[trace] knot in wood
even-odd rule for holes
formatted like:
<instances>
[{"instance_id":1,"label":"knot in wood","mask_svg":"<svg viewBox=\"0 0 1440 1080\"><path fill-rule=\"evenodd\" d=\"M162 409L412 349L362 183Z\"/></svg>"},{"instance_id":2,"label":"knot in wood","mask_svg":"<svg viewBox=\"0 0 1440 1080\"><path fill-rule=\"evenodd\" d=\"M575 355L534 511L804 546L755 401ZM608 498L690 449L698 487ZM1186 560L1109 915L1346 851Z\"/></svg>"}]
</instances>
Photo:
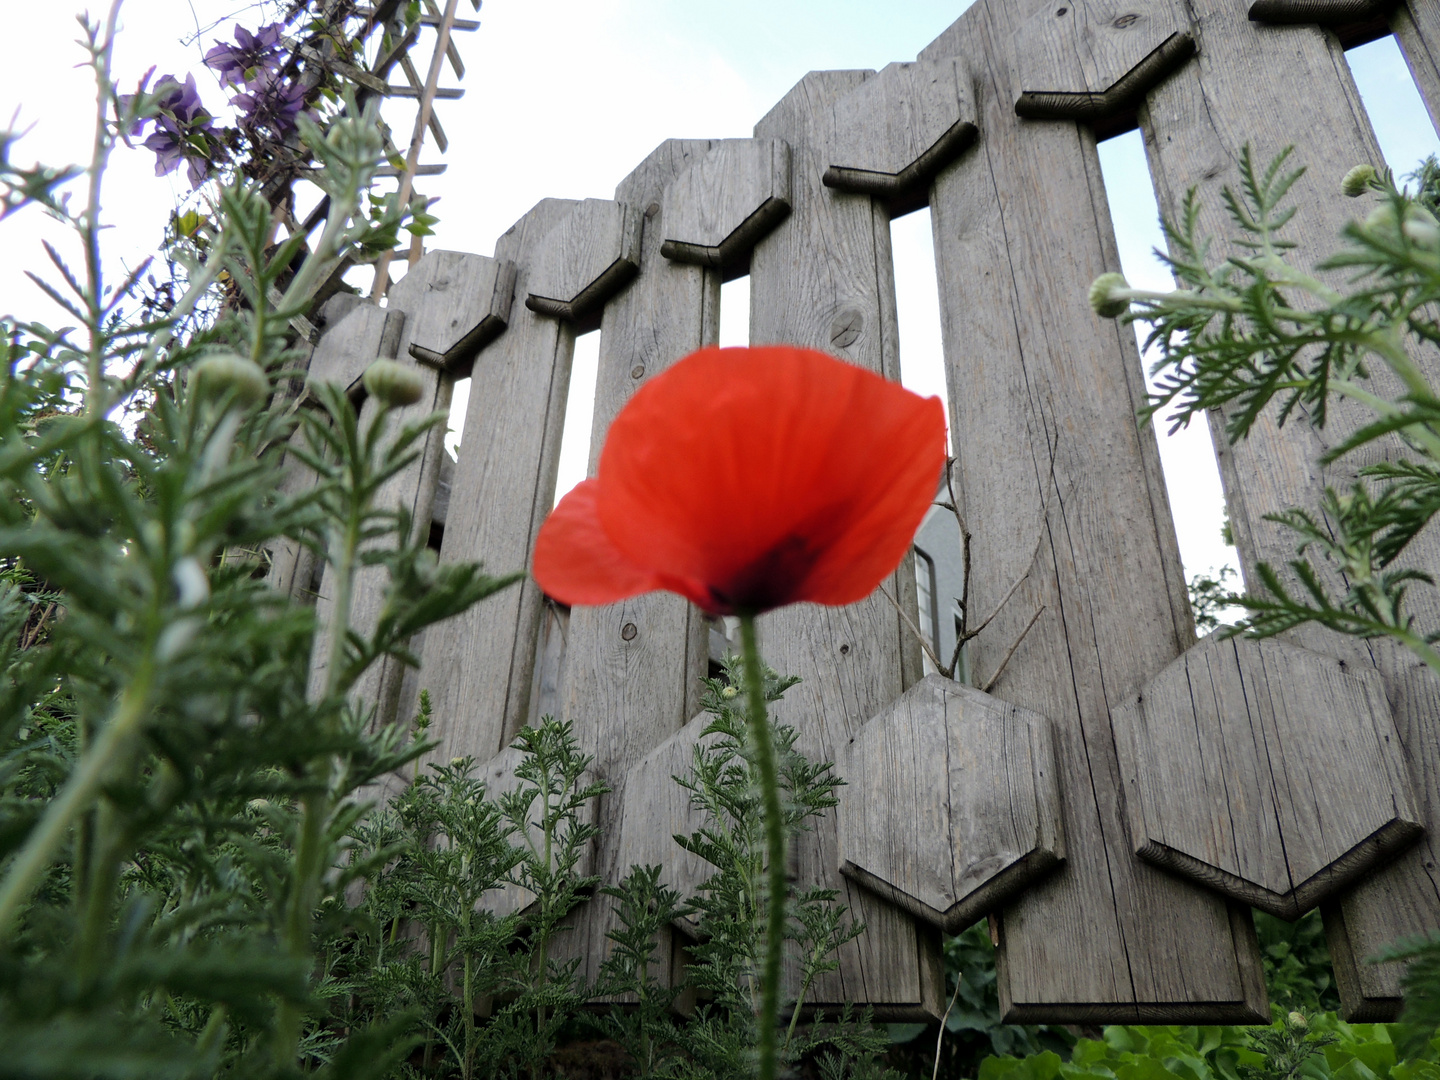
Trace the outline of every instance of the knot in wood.
<instances>
[{"instance_id":1,"label":"knot in wood","mask_svg":"<svg viewBox=\"0 0 1440 1080\"><path fill-rule=\"evenodd\" d=\"M830 331L831 344L838 348L848 348L859 339L863 325L863 316L859 310L851 308L841 312L833 321Z\"/></svg>"},{"instance_id":2,"label":"knot in wood","mask_svg":"<svg viewBox=\"0 0 1440 1080\"><path fill-rule=\"evenodd\" d=\"M1056 17L1062 17L1067 14L1069 9L1066 7L1060 7L1056 12Z\"/></svg>"},{"instance_id":3,"label":"knot in wood","mask_svg":"<svg viewBox=\"0 0 1440 1080\"><path fill-rule=\"evenodd\" d=\"M1116 29L1123 29L1135 23L1141 17L1135 13L1128 13L1118 17L1112 22L1112 26Z\"/></svg>"},{"instance_id":4,"label":"knot in wood","mask_svg":"<svg viewBox=\"0 0 1440 1080\"><path fill-rule=\"evenodd\" d=\"M844 655L848 654L850 650L850 644L842 644L839 651Z\"/></svg>"},{"instance_id":5,"label":"knot in wood","mask_svg":"<svg viewBox=\"0 0 1440 1080\"><path fill-rule=\"evenodd\" d=\"M637 364L631 369L630 374L632 378L638 380L645 374L645 368L644 364Z\"/></svg>"},{"instance_id":6,"label":"knot in wood","mask_svg":"<svg viewBox=\"0 0 1440 1080\"><path fill-rule=\"evenodd\" d=\"M630 622L626 622L621 629L621 636L623 640L628 641L633 640L636 636L638 632L636 625Z\"/></svg>"}]
</instances>

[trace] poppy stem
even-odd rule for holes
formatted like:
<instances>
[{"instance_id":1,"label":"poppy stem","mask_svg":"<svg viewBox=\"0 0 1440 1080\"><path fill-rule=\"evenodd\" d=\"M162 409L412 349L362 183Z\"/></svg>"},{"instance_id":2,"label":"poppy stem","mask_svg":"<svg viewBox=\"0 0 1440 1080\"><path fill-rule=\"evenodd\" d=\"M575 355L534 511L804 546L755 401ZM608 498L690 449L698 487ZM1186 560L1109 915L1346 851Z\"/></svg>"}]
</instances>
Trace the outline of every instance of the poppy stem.
<instances>
[{"instance_id":1,"label":"poppy stem","mask_svg":"<svg viewBox=\"0 0 1440 1080\"><path fill-rule=\"evenodd\" d=\"M762 1000L759 1021L759 1080L774 1080L777 1073L777 1023L786 914L785 829L780 802L778 768L767 716L764 669L761 659L753 614L742 614L740 618L743 664L748 701L747 713L760 781L768 860L767 919L764 963L762 971Z\"/></svg>"}]
</instances>

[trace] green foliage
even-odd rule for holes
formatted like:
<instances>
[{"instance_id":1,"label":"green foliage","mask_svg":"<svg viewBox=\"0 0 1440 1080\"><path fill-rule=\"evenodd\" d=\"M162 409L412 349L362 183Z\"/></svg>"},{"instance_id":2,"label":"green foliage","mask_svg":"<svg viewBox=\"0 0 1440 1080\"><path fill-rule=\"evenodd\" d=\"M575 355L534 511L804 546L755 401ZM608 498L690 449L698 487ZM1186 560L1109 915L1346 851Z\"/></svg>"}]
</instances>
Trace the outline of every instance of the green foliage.
<instances>
[{"instance_id":1,"label":"green foliage","mask_svg":"<svg viewBox=\"0 0 1440 1080\"><path fill-rule=\"evenodd\" d=\"M978 1080L1281 1080L1416 1080L1440 1078L1440 1040L1434 1040L1414 1060L1403 1061L1392 1038L1397 1032L1394 1025L1347 1024L1328 1014L1312 1016L1296 1011L1287 1014L1277 1008L1274 1024L1261 1028L1154 1026L1114 1026L1105 1028L1101 1039L1079 1039L1067 1061L1049 1051L1023 1058L994 1056L981 1063Z\"/></svg>"},{"instance_id":2,"label":"green foliage","mask_svg":"<svg viewBox=\"0 0 1440 1080\"><path fill-rule=\"evenodd\" d=\"M676 777L706 820L700 830L674 839L682 848L705 859L715 870L688 903L659 882L660 867L634 867L626 880L606 893L616 899L621 928L610 934L617 947L603 970L600 992L633 994L641 1004L632 1014L616 1007L599 1021L601 1031L622 1044L645 1076L723 1079L753 1065L767 914L764 822L742 665L731 657L720 679L708 679L701 703L710 716L687 775ZM816 978L838 967L838 949L864 931L850 920L834 889L793 890L787 898L787 948L792 970L784 992L789 1021L780 1050L782 1061L792 1066L812 1060L822 1076L881 1079L891 1074L876 1062L889 1040L871 1025L868 1013L845 1008L836 1016L808 1015L807 999ZM832 763L811 762L795 749L796 731L771 722L772 739L777 752L785 827L791 839L812 827L811 821L836 805L835 790L840 783ZM666 984L664 959L657 953L660 929L683 914L694 920L700 937L691 947L684 986ZM688 1021L680 1024L668 1010L684 989L694 989L702 1002ZM765 701L776 702L797 680L765 671Z\"/></svg>"},{"instance_id":3,"label":"green foliage","mask_svg":"<svg viewBox=\"0 0 1440 1080\"><path fill-rule=\"evenodd\" d=\"M1376 203L1364 221L1347 224L1342 248L1319 268L1353 274L1344 291L1292 264L1283 230L1296 211L1285 199L1303 169L1288 169L1289 149L1261 169L1247 148L1241 160L1240 191L1227 188L1223 196L1237 234L1229 239L1236 253L1212 265L1210 240L1197 234L1201 208L1196 190L1188 192L1179 221L1165 223L1171 251L1167 260L1182 288L1170 293L1110 288L1103 299L1134 305L1124 318L1152 324L1148 344L1158 349L1157 393L1144 411L1146 417L1169 407L1177 427L1209 409L1222 409L1231 442L1246 437L1263 413L1278 421L1327 425L1333 395L1348 398L1373 414L1373 420L1332 439L1325 464L1361 455L1370 458L1347 489L1328 488L1318 506L1293 508L1272 516L1296 535L1297 556L1283 571L1263 563L1256 570L1263 592L1238 599L1251 613L1238 630L1269 637L1310 621L1358 637L1392 636L1440 672L1440 628L1417 625L1408 605L1410 591L1435 587L1429 572L1402 564L1408 544L1440 509L1440 399L1415 358L1440 346L1435 304L1440 298L1440 226L1434 217L1440 192L1440 164L1430 159L1413 176L1415 191L1398 189L1388 173L1347 177L1347 192L1372 195ZM1372 366L1385 367L1394 396L1372 384ZM1385 439L1385 460L1372 461Z\"/></svg>"},{"instance_id":4,"label":"green foliage","mask_svg":"<svg viewBox=\"0 0 1440 1080\"><path fill-rule=\"evenodd\" d=\"M888 1027L895 1046L889 1056L892 1061L904 1064L908 1073L930 1075L937 1057L937 1041L941 1077L974 1077L983 1060L993 1056L1027 1056L1047 1051L1067 1056L1076 1039L1067 1027L1052 1025L1018 1025L1001 1023L994 950L987 922L982 921L944 942L946 988L950 1004L942 1024L893 1024Z\"/></svg>"},{"instance_id":5,"label":"green foliage","mask_svg":"<svg viewBox=\"0 0 1440 1080\"><path fill-rule=\"evenodd\" d=\"M1262 912L1254 911L1254 920L1261 951L1266 983L1272 1003L1287 1010L1336 1012L1340 1005L1319 910L1313 910L1292 923Z\"/></svg>"},{"instance_id":6,"label":"green foliage","mask_svg":"<svg viewBox=\"0 0 1440 1080\"><path fill-rule=\"evenodd\" d=\"M413 459L415 441L443 417L428 417L387 436L387 409L362 426L343 392L315 387L317 407L297 416L290 324L324 276L371 227L353 216L379 156L374 113L335 123L313 150L324 164L333 217L301 271L288 275L294 242L269 250L270 205L243 182L220 190L212 229L189 248L189 290L162 319L133 318L127 303L136 280L107 284L100 254L100 188L115 132L102 112L84 209L72 211L43 175L0 174L7 208L36 199L75 230L81 268L50 249L58 280L43 287L75 323L61 330L8 320L0 334L0 548L7 562L0 607L0 965L0 1076L52 1077L335 1074L384 1076L408 1047L389 1018L343 1030L325 1023L334 988L317 976L317 957L354 927L346 892L369 868L353 858L351 833L368 808L370 785L424 749L349 699L367 664L402 650L410 634L507 584L470 566L438 572L410 540L408 520L373 506L382 481ZM337 582L331 636L318 650L331 661L322 687L309 685L314 615L265 585L263 555L282 538L322 548ZM392 582L375 632L365 635L350 627L348 585L361 562L385 566ZM298 424L305 425L319 482L302 498L282 494L279 453ZM220 319L180 332L198 303L221 281L237 301ZM86 27L103 108L108 104L110 27Z\"/></svg>"},{"instance_id":7,"label":"green foliage","mask_svg":"<svg viewBox=\"0 0 1440 1080\"><path fill-rule=\"evenodd\" d=\"M1205 634L1222 626L1222 615L1225 609L1239 602L1239 598L1228 583L1239 576L1232 566L1224 565L1217 571L1195 573L1187 583L1188 594L1198 634Z\"/></svg>"}]
</instances>

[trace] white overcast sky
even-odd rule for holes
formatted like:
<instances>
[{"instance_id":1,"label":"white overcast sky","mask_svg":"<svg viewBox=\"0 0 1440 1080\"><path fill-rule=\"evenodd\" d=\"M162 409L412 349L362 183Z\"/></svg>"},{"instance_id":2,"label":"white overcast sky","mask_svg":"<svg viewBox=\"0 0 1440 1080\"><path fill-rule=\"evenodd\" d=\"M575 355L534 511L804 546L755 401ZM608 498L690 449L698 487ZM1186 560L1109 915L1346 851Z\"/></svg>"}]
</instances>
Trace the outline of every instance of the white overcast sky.
<instances>
[{"instance_id":1,"label":"white overcast sky","mask_svg":"<svg viewBox=\"0 0 1440 1080\"><path fill-rule=\"evenodd\" d=\"M615 184L664 139L672 137L748 137L756 120L809 70L879 67L894 60L910 60L964 10L969 0L756 0L486 0L478 33L456 36L467 67L463 100L438 103L438 113L451 139L445 176L421 181L424 194L439 197L436 246L489 254L497 237L542 197L612 197ZM15 161L85 161L93 123L94 89L83 67L70 0L56 0L11 11L12 46L0 71L0 124L17 114L19 128L34 127L12 156ZM116 60L117 82L127 88L153 63L160 74L193 71L210 110L222 112L225 97L199 60L220 31L195 33L232 12L252 27L244 1L126 0ZM942 393L938 317L928 212L894 222L904 381L922 393ZM1440 146L1392 40L1351 52L1351 64L1390 165L1403 172ZM1219 540L1220 490L1207 435L1197 425L1191 433L1161 443L1175 515L1187 573L1235 560ZM105 199L111 265L132 265L155 247L170 208L189 190L181 172L155 179L152 154L121 150L115 158ZM1165 281L1149 250L1161 242L1139 137L1133 134L1102 145L1102 160L1125 271L1134 283ZM45 261L37 242L52 226L31 209L0 224L7 258L0 265L0 311L63 325L60 315L21 274ZM562 491L584 474L594 362L594 335L579 347L561 479ZM722 299L722 344L744 341L744 284L736 283ZM409 130L403 105L392 102L386 115L399 134Z\"/></svg>"}]
</instances>

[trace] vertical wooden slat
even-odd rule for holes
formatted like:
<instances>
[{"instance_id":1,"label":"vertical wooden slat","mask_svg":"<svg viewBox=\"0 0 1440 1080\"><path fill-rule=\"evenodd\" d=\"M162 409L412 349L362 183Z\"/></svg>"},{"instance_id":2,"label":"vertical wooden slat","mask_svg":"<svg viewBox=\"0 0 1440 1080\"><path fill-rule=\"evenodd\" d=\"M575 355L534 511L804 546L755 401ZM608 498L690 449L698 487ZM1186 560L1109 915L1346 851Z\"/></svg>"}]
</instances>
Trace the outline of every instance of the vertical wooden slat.
<instances>
[{"instance_id":1,"label":"vertical wooden slat","mask_svg":"<svg viewBox=\"0 0 1440 1080\"><path fill-rule=\"evenodd\" d=\"M1404 54L1427 108L1433 126L1440 132L1440 6L1428 0L1409 0L1398 5L1391 16L1390 25ZM1391 166L1403 173L1408 171L1415 163L1393 162Z\"/></svg>"},{"instance_id":2,"label":"vertical wooden slat","mask_svg":"<svg viewBox=\"0 0 1440 1080\"><path fill-rule=\"evenodd\" d=\"M1118 264L1092 131L1073 123L1017 119L1016 31L1045 4L981 0L920 56L965 58L979 107L980 144L936 180L931 201L960 496L974 532L972 604L987 614L1021 574L1026 581L972 648L969 671L986 680L1037 609L1046 608L993 689L994 694L1053 720L1068 862L1000 915L999 989L1005 1017L1013 1022L1256 1022L1268 1016L1250 913L1137 861L1127 842L1110 709L1195 640L1153 434L1136 428L1135 411L1144 398L1139 358L1129 329L1098 320L1086 302L1087 283Z\"/></svg>"},{"instance_id":3,"label":"vertical wooden slat","mask_svg":"<svg viewBox=\"0 0 1440 1080\"><path fill-rule=\"evenodd\" d=\"M1242 6L1223 0L1195 0L1191 7L1199 58L1154 92L1141 116L1163 213L1177 217L1185 190L1198 184L1204 205L1201 233L1224 236L1234 231L1219 196L1222 186L1239 186L1235 165L1246 143L1262 165L1286 146L1295 145L1294 164L1308 167L1288 198L1301 209L1284 233L1300 247L1289 257L1307 270L1337 248L1342 225L1366 207L1341 196L1339 180L1353 164L1382 161L1338 40L1314 26L1266 26L1249 22ZM1399 1005L1398 965L1368 965L1365 958L1399 938L1440 923L1440 883L1433 872L1440 849L1440 749L1433 730L1440 685L1412 655L1387 643L1345 639L1312 625L1287 636L1304 647L1357 664L1374 665L1386 680L1399 733L1408 755L1428 839L1390 867L1375 873L1326 909L1328 934L1345 1012L1352 1019L1390 1019ZM1326 485L1348 485L1355 469L1350 461L1322 470L1317 458L1365 417L1356 407L1338 403L1324 432L1309 427L1303 414L1279 428L1267 417L1239 445L1228 447L1218 417L1213 421L1232 527L1248 581L1261 560L1279 568L1295 556L1295 537L1265 515L1295 506L1316 507ZM1432 570L1440 561L1440 546L1424 535L1406 551L1405 563ZM1342 587L1331 571L1317 567L1334 586ZM1428 603L1420 618L1433 621L1436 613ZM1440 376L1433 359L1427 364L1432 380ZM1384 389L1384 370L1374 372ZM1419 13L1433 22L1433 10Z\"/></svg>"},{"instance_id":4,"label":"vertical wooden slat","mask_svg":"<svg viewBox=\"0 0 1440 1080\"><path fill-rule=\"evenodd\" d=\"M815 72L807 76L755 127L756 138L783 138L792 145L793 213L754 249L751 262L751 342L787 343L820 349L896 380L900 374L888 213L869 196L839 193L822 185L833 101L872 75L866 71ZM803 679L775 708L776 719L799 730L798 748L813 759L834 760L857 728L900 695L919 674L918 648L904 634L898 615L882 596L842 608L795 605L762 618L761 635L766 661L782 673ZM854 1001L872 1004L879 1015L921 1015L941 1009L932 962L933 939L918 931L913 918L841 876L833 811L797 841L796 874L805 885L835 888L855 919L865 922L867 933L841 950L839 971L820 977L811 994L815 1004ZM884 584L894 595L899 573ZM899 572L914 577L908 565Z\"/></svg>"},{"instance_id":5,"label":"vertical wooden slat","mask_svg":"<svg viewBox=\"0 0 1440 1080\"><path fill-rule=\"evenodd\" d=\"M556 466L574 342L574 332L563 322L529 311L517 299L525 295L532 258L543 240L578 204L571 200L545 199L496 242L496 257L517 263L516 297L507 331L479 354L474 363L468 409L449 503L441 560L483 560L487 571L498 574L526 568L536 532L553 502ZM526 716L542 602L540 591L529 578L426 633L420 687L430 688L443 757L471 755L484 762L502 749Z\"/></svg>"},{"instance_id":6,"label":"vertical wooden slat","mask_svg":"<svg viewBox=\"0 0 1440 1080\"><path fill-rule=\"evenodd\" d=\"M655 592L611 605L575 608L571 611L562 691L565 717L572 722L583 751L596 757L592 769L613 788L601 805L596 871L606 883L619 882L630 870L618 861L619 814L627 770L682 726L698 709L698 696L708 657L704 619L683 597ZM709 140L671 140L664 143L617 187L615 199L639 209L645 217L639 278L606 306L602 321L589 470L593 477L609 424L637 389L684 356L718 338L719 271L673 262L660 256L665 226L659 211L665 186L715 145ZM598 897L577 914L574 931L563 945L584 958L581 976L591 980L611 946L604 934L614 927L611 898Z\"/></svg>"}]
</instances>

